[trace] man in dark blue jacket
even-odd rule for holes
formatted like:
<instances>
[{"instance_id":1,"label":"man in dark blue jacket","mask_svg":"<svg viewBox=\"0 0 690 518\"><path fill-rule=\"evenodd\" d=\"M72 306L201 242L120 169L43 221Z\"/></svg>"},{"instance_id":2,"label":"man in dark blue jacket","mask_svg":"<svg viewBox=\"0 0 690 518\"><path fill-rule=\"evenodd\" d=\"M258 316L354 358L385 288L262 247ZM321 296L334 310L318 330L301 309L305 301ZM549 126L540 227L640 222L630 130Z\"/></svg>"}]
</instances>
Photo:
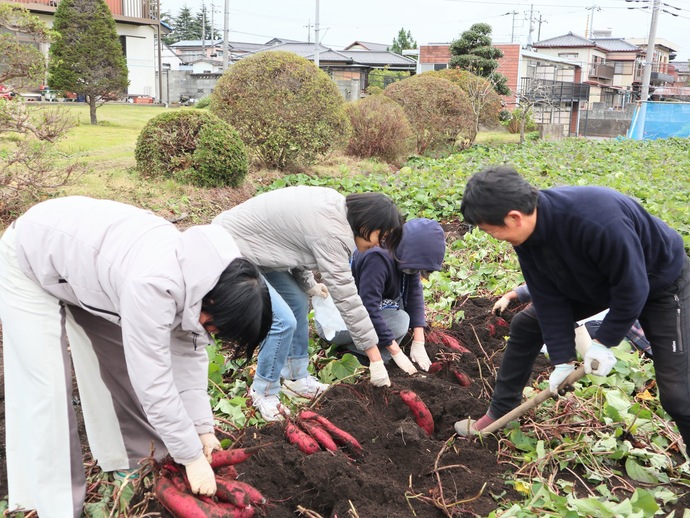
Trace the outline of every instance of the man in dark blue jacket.
<instances>
[{"instance_id":1,"label":"man in dark blue jacket","mask_svg":"<svg viewBox=\"0 0 690 518\"><path fill-rule=\"evenodd\" d=\"M513 324L489 410L479 421L464 420L456 423L456 431L464 435L480 430L519 404L533 364L544 342L554 368L548 382L553 394L575 368L574 322L610 308L584 357L585 372L601 376L608 375L617 361L610 349L619 344L637 318L651 346L661 404L675 421L686 444L690 443L690 358L686 343L690 335L690 260L685 252L682 237L662 221L646 212L636 201L611 189L599 187L560 187L541 191L527 182L511 167L488 168L472 176L467 183L460 209L466 222L513 245L532 296L537 319L522 319L517 326ZM594 370L592 363L595 359L599 366Z\"/></svg>"},{"instance_id":2,"label":"man in dark blue jacket","mask_svg":"<svg viewBox=\"0 0 690 518\"><path fill-rule=\"evenodd\" d=\"M353 256L352 271L362 301L368 312L378 337L378 344L384 361L395 358L400 351L399 343L411 328L413 335L409 358L418 364L421 369L427 371L431 363L425 348L424 330L426 325L424 296L421 280L431 272L440 271L445 253L445 233L437 221L424 218L417 218L404 223L402 240L395 252L395 257L386 249L374 247L364 252L355 252ZM329 342L344 346L356 353L362 351L357 351L347 331L339 331ZM316 331L324 338L323 332L317 322Z\"/></svg>"}]
</instances>

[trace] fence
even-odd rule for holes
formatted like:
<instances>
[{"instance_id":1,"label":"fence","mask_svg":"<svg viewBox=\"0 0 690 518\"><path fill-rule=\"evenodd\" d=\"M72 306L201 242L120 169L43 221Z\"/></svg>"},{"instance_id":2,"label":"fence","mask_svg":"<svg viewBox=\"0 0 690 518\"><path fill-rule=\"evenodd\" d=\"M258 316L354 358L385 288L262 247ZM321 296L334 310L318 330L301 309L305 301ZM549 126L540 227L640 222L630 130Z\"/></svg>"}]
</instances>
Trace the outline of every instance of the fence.
<instances>
[{"instance_id":1,"label":"fence","mask_svg":"<svg viewBox=\"0 0 690 518\"><path fill-rule=\"evenodd\" d=\"M630 128L627 134L629 138L640 140L650 140L674 137L690 137L690 103L658 102L648 102L639 103L635 110Z\"/></svg>"}]
</instances>

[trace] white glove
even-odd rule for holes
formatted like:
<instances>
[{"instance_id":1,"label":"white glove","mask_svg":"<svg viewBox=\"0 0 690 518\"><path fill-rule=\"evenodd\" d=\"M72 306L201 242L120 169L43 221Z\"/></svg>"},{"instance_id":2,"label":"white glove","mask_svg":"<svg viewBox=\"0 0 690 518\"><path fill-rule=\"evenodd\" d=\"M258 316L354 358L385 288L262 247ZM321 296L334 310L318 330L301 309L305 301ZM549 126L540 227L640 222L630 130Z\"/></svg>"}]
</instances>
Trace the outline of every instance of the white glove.
<instances>
[{"instance_id":1,"label":"white glove","mask_svg":"<svg viewBox=\"0 0 690 518\"><path fill-rule=\"evenodd\" d=\"M199 435L201 441L203 446L203 452L207 459L209 463L212 462L212 451L221 450L221 445L214 433L205 433Z\"/></svg>"},{"instance_id":2,"label":"white glove","mask_svg":"<svg viewBox=\"0 0 690 518\"><path fill-rule=\"evenodd\" d=\"M397 366L410 375L415 374L417 370L404 352L400 351L397 355L391 355L392 359L393 359Z\"/></svg>"},{"instance_id":3,"label":"white glove","mask_svg":"<svg viewBox=\"0 0 690 518\"><path fill-rule=\"evenodd\" d=\"M506 310L509 305L511 301L508 297L504 295L494 304L492 311L494 314L499 315L504 311Z\"/></svg>"},{"instance_id":4,"label":"white glove","mask_svg":"<svg viewBox=\"0 0 690 518\"><path fill-rule=\"evenodd\" d=\"M431 360L430 360L425 348L425 343L421 341L412 341L410 352L410 359L418 364L420 368L424 371L428 371L431 364Z\"/></svg>"},{"instance_id":5,"label":"white glove","mask_svg":"<svg viewBox=\"0 0 690 518\"><path fill-rule=\"evenodd\" d=\"M607 376L611 371L617 360L611 350L599 342L592 341L591 347L586 351L584 358L584 366L586 374L592 374L600 376ZM592 369L592 363L595 359L599 364L596 369Z\"/></svg>"},{"instance_id":6,"label":"white glove","mask_svg":"<svg viewBox=\"0 0 690 518\"><path fill-rule=\"evenodd\" d=\"M549 378L549 385L550 391L554 396L558 396L558 390L560 386L575 369L574 365L567 363L564 363L556 365Z\"/></svg>"},{"instance_id":7,"label":"white glove","mask_svg":"<svg viewBox=\"0 0 690 518\"><path fill-rule=\"evenodd\" d=\"M325 285L321 283L317 283L316 285L311 288L307 290L306 294L310 296L318 296L324 298L324 299L328 297L329 293L328 289Z\"/></svg>"},{"instance_id":8,"label":"white glove","mask_svg":"<svg viewBox=\"0 0 690 518\"><path fill-rule=\"evenodd\" d=\"M385 366L383 360L376 361L370 362L369 371L370 369L370 381L375 387L392 386Z\"/></svg>"},{"instance_id":9,"label":"white glove","mask_svg":"<svg viewBox=\"0 0 690 518\"><path fill-rule=\"evenodd\" d=\"M193 493L209 496L213 496L216 491L216 484L215 475L205 455L203 453L198 457L185 465L187 478L190 486Z\"/></svg>"}]
</instances>

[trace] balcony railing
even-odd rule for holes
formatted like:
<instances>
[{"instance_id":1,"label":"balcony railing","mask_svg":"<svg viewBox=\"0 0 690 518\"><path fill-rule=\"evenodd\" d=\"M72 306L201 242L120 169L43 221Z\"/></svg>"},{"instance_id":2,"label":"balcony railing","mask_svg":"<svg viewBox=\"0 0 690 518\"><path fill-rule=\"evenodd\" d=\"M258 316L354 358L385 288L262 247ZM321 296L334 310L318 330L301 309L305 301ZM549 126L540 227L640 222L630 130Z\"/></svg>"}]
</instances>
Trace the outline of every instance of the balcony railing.
<instances>
[{"instance_id":1,"label":"balcony railing","mask_svg":"<svg viewBox=\"0 0 690 518\"><path fill-rule=\"evenodd\" d=\"M612 66L601 64L591 64L589 71L589 77L594 78L612 80L614 75L614 67Z\"/></svg>"},{"instance_id":2,"label":"balcony railing","mask_svg":"<svg viewBox=\"0 0 690 518\"><path fill-rule=\"evenodd\" d=\"M590 86L587 84L522 77L521 79L520 88L521 95L529 98L534 101L553 102L569 102L586 101L589 97Z\"/></svg>"},{"instance_id":3,"label":"balcony railing","mask_svg":"<svg viewBox=\"0 0 690 518\"><path fill-rule=\"evenodd\" d=\"M150 24L153 20L157 21L158 0L105 0L116 21L136 21ZM6 0L0 0L0 3L10 3L19 4L33 12L48 13L54 13L56 8L60 0L13 0L9 2Z\"/></svg>"}]
</instances>

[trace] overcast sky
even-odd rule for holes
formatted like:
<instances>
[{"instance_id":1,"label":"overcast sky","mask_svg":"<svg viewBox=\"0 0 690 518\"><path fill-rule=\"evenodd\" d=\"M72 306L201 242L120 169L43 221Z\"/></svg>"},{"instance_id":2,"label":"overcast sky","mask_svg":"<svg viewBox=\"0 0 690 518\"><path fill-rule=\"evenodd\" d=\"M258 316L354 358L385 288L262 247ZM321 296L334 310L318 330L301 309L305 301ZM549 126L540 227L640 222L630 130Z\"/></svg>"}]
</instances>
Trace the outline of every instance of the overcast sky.
<instances>
[{"instance_id":1,"label":"overcast sky","mask_svg":"<svg viewBox=\"0 0 690 518\"><path fill-rule=\"evenodd\" d=\"M418 44L451 42L474 23L485 22L493 27L492 39L496 43L511 42L527 44L530 30L530 9L532 9L532 42L572 32L584 36L591 22L594 30L611 29L613 37L632 38L647 38L650 30L652 0L543 0L532 3L526 1L458 0L319 0L319 24L322 44L336 49L341 48L356 40L390 44L401 28L409 29ZM276 37L313 42L317 0L229 0L230 41L263 42ZM676 45L679 60L690 60L690 0L662 0L657 27L657 37L667 39ZM161 0L161 10L175 16L185 4L195 13L199 12L203 1L210 13L213 7L213 24L222 35L225 0Z\"/></svg>"}]
</instances>

